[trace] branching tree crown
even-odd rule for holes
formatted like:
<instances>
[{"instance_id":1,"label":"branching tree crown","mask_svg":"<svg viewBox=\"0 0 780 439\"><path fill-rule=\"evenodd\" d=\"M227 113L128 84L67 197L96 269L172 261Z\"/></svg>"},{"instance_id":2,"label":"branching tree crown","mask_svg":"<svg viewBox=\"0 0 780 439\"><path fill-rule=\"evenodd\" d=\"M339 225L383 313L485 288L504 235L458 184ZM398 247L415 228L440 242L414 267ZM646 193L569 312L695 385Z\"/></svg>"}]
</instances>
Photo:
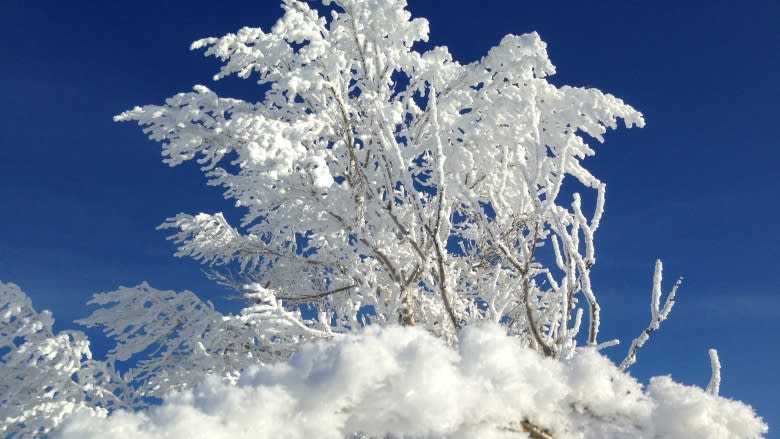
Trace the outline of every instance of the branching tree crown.
<instances>
[{"instance_id":1,"label":"branching tree crown","mask_svg":"<svg viewBox=\"0 0 780 439\"><path fill-rule=\"evenodd\" d=\"M594 89L552 85L546 78L556 72L537 33L507 36L481 60L463 66L443 46L421 53L413 45L428 38L428 22L411 18L404 1L337 1L329 19L303 2L283 1L284 15L269 32L249 27L220 38L201 39L191 46L225 62L215 80L232 74L270 86L262 101L254 103L220 97L203 85L168 99L164 105L139 107L118 116L117 120L139 122L152 139L162 142L165 163L174 166L191 159L198 162L213 184L225 188L225 195L246 210L239 229L227 222L222 214L178 214L162 226L176 230L177 254L219 266L237 261L247 281L241 284L250 295L268 291L289 306L311 305L318 313L304 325L327 334L349 331L370 321L422 325L450 339L466 324L484 319L499 322L549 357L570 355L581 323L581 299L587 310L587 345L597 344L600 310L587 273L595 261L593 237L603 212L605 185L581 165L582 159L595 153L582 137L598 139L621 118L627 126L644 124L641 114L617 98ZM588 213L577 193L568 201L559 194L567 178L595 193L596 204ZM549 265L536 256L541 247L551 249Z\"/></svg>"}]
</instances>

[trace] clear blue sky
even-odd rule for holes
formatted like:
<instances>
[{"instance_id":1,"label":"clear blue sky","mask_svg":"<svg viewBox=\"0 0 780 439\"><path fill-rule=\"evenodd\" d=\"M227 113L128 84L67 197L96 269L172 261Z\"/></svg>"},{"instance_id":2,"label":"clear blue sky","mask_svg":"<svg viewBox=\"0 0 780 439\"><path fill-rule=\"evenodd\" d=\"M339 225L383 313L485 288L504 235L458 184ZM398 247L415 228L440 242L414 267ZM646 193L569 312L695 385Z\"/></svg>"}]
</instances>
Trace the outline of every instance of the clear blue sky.
<instances>
[{"instance_id":1,"label":"clear blue sky","mask_svg":"<svg viewBox=\"0 0 780 439\"><path fill-rule=\"evenodd\" d=\"M643 350L633 371L639 378L670 373L685 383L705 385L709 378L707 347L718 347L724 368L722 394L750 402L774 429L780 429L777 366L780 356L780 189L778 167L780 2L773 0L721 1L652 1L605 0L600 2L489 0L478 2L417 0L409 7L415 15L430 19L432 43L447 46L460 62L478 59L505 34L539 31L558 70L553 83L592 86L619 96L645 114L646 128L613 132L586 164L608 184L606 214L598 234L594 285L603 307L602 339L620 338L624 343L608 352L618 358L649 319L648 304L654 258L665 259L668 285L680 274L686 279L671 317ZM209 2L198 0L92 2L7 0L0 5L0 279L17 283L31 296L39 309L51 308L62 327L87 313L82 304L94 293L147 280L158 289L190 289L213 301L230 293L204 279L196 262L173 258L173 245L154 227L177 212L232 210L218 191L208 188L196 167L169 168L160 162L160 146L147 140L136 125L112 123L112 116L135 105L157 103L200 82L226 95L241 89L235 80L212 84L217 62L188 51L190 41L206 36L219 36L245 25L269 27L281 12L276 0Z\"/></svg>"}]
</instances>

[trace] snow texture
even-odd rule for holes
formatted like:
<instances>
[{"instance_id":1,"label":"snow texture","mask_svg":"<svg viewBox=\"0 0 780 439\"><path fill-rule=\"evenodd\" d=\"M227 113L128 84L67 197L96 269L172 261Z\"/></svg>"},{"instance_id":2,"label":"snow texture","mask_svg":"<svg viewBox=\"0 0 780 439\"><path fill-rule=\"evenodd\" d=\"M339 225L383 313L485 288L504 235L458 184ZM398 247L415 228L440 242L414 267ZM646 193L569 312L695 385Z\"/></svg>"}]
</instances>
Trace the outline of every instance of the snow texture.
<instances>
[{"instance_id":1,"label":"snow texture","mask_svg":"<svg viewBox=\"0 0 780 439\"><path fill-rule=\"evenodd\" d=\"M349 437L510 438L527 437L523 424L544 427L553 438L760 438L768 429L748 405L713 395L700 388L675 383L669 376L653 378L646 388L591 348L578 349L573 358L563 361L553 360L522 346L516 337L507 336L505 329L493 323L466 327L454 348L420 328L374 326L332 341L306 344L289 362L249 369L233 382L210 377L196 388L170 395L160 407L137 413L120 411L110 416L88 411L72 416L53 436L60 438L219 438L342 438Z\"/></svg>"}]
</instances>

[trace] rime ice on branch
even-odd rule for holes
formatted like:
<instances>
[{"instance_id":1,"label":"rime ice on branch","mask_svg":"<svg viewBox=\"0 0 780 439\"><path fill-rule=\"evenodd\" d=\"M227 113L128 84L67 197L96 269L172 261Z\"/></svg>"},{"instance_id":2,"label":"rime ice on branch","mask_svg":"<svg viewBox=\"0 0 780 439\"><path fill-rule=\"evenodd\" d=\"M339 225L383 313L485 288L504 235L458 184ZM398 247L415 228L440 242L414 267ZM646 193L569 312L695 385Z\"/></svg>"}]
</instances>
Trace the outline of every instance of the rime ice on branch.
<instances>
[{"instance_id":1,"label":"rime ice on branch","mask_svg":"<svg viewBox=\"0 0 780 439\"><path fill-rule=\"evenodd\" d=\"M202 85L168 99L164 105L139 107L117 116L117 120L139 122L151 138L162 143L165 162L172 166L195 159L213 184L225 188L225 196L246 210L239 228L229 224L221 213L173 216L161 227L173 229L179 256L190 256L216 267L236 263L245 279L237 282L251 296L257 284L271 290L292 310L305 303L317 310L317 317L302 323L322 334L343 333L371 321L421 325L452 341L461 327L480 320L499 322L534 349L554 357L571 356L584 311L587 317L586 344L598 344L599 306L588 273L595 261L594 238L603 211L605 185L581 165L581 159L594 154L584 137L602 141L602 135L622 118L626 126L643 125L642 115L616 97L594 89L552 85L547 78L555 72L539 34L507 35L480 60L464 66L453 59L445 46L419 53L413 44L428 40L428 21L411 18L404 1L336 1L331 17L322 17L304 2L284 1L284 15L268 32L250 27L220 38L203 38L191 46L224 61L216 80L233 74L266 85L264 98L257 103L221 97ZM570 199L560 194L566 183L593 193L594 204L587 208L577 193Z\"/></svg>"}]
</instances>

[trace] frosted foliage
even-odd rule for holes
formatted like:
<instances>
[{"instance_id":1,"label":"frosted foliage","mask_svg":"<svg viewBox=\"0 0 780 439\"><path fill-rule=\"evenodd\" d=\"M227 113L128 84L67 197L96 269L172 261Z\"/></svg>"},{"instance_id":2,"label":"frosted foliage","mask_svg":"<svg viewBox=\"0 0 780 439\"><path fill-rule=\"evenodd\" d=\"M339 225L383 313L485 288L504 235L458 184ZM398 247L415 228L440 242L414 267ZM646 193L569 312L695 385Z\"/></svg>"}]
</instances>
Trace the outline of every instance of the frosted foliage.
<instances>
[{"instance_id":1,"label":"frosted foliage","mask_svg":"<svg viewBox=\"0 0 780 439\"><path fill-rule=\"evenodd\" d=\"M165 104L139 107L115 117L120 121L137 121L151 138L162 143L164 159L171 167L192 159L201 165L211 184L224 187L226 196L245 210L240 225L230 225L221 213L179 214L161 226L173 230L178 256L189 256L215 267L236 265L243 276L234 285L250 294L257 293L247 282L273 291L290 311L305 303L317 310L317 316L304 324L324 334L347 332L370 321L420 325L452 341L460 328L477 321L500 322L529 346L550 356L564 358L572 354L581 321L587 321L586 345L598 345L599 307L589 279L589 268L596 262L593 239L603 210L605 185L581 165L581 159L594 154L585 137L600 141L607 128L616 128L619 118L628 126L644 124L641 114L617 98L594 89L552 85L546 78L556 72L547 55L545 44L536 33L506 36L479 61L464 65L454 60L445 46L419 53L413 44L428 39L428 21L410 16L405 1L387 0L324 2L333 9L327 18L302 1L283 1L284 16L268 31L247 27L227 36L197 40L192 46L224 62L215 80L231 75L258 81L265 96L257 103L221 97L202 85L168 99ZM587 191L587 204L577 192L569 199L560 195L565 185Z\"/></svg>"},{"instance_id":2,"label":"frosted foliage","mask_svg":"<svg viewBox=\"0 0 780 439\"><path fill-rule=\"evenodd\" d=\"M524 425L546 425L546 436L559 439L590 438L644 438L687 439L692 437L714 439L759 437L767 428L748 406L673 382L669 377L655 377L646 389L591 348L579 350L571 359L560 361L546 358L523 346L517 338L507 336L503 328L491 324L472 326L463 331L454 349L422 329L393 326L382 329L376 326L331 342L306 345L286 363L248 369L234 384L212 377L196 388L170 396L160 407L139 413L120 412L108 417L86 413L74 415L54 437L79 439L111 437L118 438L248 438L265 437L341 439L346 437L469 438L523 438Z\"/></svg>"},{"instance_id":3,"label":"frosted foliage","mask_svg":"<svg viewBox=\"0 0 780 439\"><path fill-rule=\"evenodd\" d=\"M89 343L84 334L77 331L63 331L55 334L52 328L54 321L50 312L46 311L39 313L35 311L29 298L14 284L0 282L0 374L0 436L5 438L12 434L14 438L32 437L46 432L63 421L64 418L81 408L87 410L100 402L109 407L112 397L103 389L102 384L107 378L105 370L100 363L92 361ZM98 409L95 413L106 413Z\"/></svg>"},{"instance_id":4,"label":"frosted foliage","mask_svg":"<svg viewBox=\"0 0 780 439\"><path fill-rule=\"evenodd\" d=\"M182 389L201 381L209 374L227 377L237 376L240 370L250 365L289 357L297 344L307 336L322 336L301 323L300 314L284 310L272 296L255 294L255 305L245 308L239 316L226 316L214 310L210 303L204 303L188 290L180 293L156 290L145 283L132 288L123 287L114 292L96 295L88 304L100 306L91 316L77 322L88 327L99 326L117 344L108 354L108 363L113 366L119 361L134 365L123 376L123 398L130 407L144 406L149 397L161 398L172 391ZM278 338L280 343L269 343Z\"/></svg>"},{"instance_id":5,"label":"frosted foliage","mask_svg":"<svg viewBox=\"0 0 780 439\"><path fill-rule=\"evenodd\" d=\"M234 379L247 367L289 357L298 344L308 338L326 337L303 324L300 314L286 310L269 290L255 286L254 304L243 309L239 315L223 315L188 291L178 292L157 290L144 283L133 288L120 287L117 291L95 295L89 304L99 307L92 315L77 322L87 327L100 327L115 343L104 361L93 361L87 337L81 331L65 331L55 334L52 329L53 320L49 311L38 313L32 308L30 300L16 285L0 283L0 363L2 374L0 381L0 433L16 433L16 437L31 437L48 431L74 412L82 408L99 414L118 409L138 409L154 403L171 392L192 387L211 375Z\"/></svg>"}]
</instances>

